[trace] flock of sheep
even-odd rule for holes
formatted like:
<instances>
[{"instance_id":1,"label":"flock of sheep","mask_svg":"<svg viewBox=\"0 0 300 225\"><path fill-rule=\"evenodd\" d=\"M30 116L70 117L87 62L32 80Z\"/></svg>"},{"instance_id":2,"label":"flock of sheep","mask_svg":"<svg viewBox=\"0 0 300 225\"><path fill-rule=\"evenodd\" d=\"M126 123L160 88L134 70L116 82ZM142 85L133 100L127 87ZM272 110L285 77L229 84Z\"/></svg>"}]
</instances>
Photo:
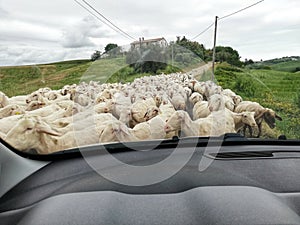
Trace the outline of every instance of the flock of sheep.
<instances>
[{"instance_id":1,"label":"flock of sheep","mask_svg":"<svg viewBox=\"0 0 300 225\"><path fill-rule=\"evenodd\" d=\"M247 126L251 129L255 127L259 129L258 138L261 133L261 124L264 119L271 129L275 127L275 119L282 120L273 110L266 108L255 102L243 101L241 97L229 89L224 90L212 81L200 82L186 74L176 73L176 74L149 76L135 79L132 83L122 84L118 83L110 84L102 84L92 81L88 84L83 82L78 85L67 85L59 90L52 90L48 88L42 88L28 95L11 97L7 97L4 93L0 92L0 137L16 149L23 151L35 151L39 154L47 154L80 146L84 146L102 143L124 142L171 138L176 135L181 137L196 136L217 136L226 133L235 133Z\"/></svg>"}]
</instances>

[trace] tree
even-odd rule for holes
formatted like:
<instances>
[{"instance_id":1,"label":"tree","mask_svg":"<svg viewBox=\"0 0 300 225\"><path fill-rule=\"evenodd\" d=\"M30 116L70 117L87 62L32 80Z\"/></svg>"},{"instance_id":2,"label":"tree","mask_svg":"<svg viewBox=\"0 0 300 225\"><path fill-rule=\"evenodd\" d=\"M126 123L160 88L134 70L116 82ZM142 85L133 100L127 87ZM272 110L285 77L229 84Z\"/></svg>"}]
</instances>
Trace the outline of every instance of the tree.
<instances>
[{"instance_id":1,"label":"tree","mask_svg":"<svg viewBox=\"0 0 300 225\"><path fill-rule=\"evenodd\" d=\"M101 52L97 50L91 55L91 61L94 61L101 58Z\"/></svg>"},{"instance_id":2,"label":"tree","mask_svg":"<svg viewBox=\"0 0 300 225\"><path fill-rule=\"evenodd\" d=\"M230 64L235 66L239 66L239 68L242 64L242 62L240 60L241 56L240 58L238 51L235 50L230 47L226 46L228 47L221 46L217 46L216 49L216 61L219 62L226 62Z\"/></svg>"},{"instance_id":3,"label":"tree","mask_svg":"<svg viewBox=\"0 0 300 225\"><path fill-rule=\"evenodd\" d=\"M107 44L105 47L105 53L108 57L112 57L111 58L120 56L122 53L122 48L116 44L110 43L111 44Z\"/></svg>"},{"instance_id":4,"label":"tree","mask_svg":"<svg viewBox=\"0 0 300 225\"><path fill-rule=\"evenodd\" d=\"M245 60L245 65L250 65L254 64L254 61L251 59L247 60L246 58Z\"/></svg>"},{"instance_id":5,"label":"tree","mask_svg":"<svg viewBox=\"0 0 300 225\"><path fill-rule=\"evenodd\" d=\"M126 63L130 65L130 66L134 68L135 72L140 73L155 73L159 70L165 69L167 65L167 53L164 48L160 47L162 46L152 44L146 47L142 46L141 48L133 49L132 49L127 53L126 58Z\"/></svg>"},{"instance_id":6,"label":"tree","mask_svg":"<svg viewBox=\"0 0 300 225\"><path fill-rule=\"evenodd\" d=\"M192 52L203 60L205 60L205 48L203 44L199 44L199 43L195 41L191 41L189 40L184 36L181 40L177 40L176 43L178 45L183 47L191 52Z\"/></svg>"},{"instance_id":7,"label":"tree","mask_svg":"<svg viewBox=\"0 0 300 225\"><path fill-rule=\"evenodd\" d=\"M118 47L118 45L116 44L110 43L106 45L105 48L105 53L107 53L114 49Z\"/></svg>"}]
</instances>

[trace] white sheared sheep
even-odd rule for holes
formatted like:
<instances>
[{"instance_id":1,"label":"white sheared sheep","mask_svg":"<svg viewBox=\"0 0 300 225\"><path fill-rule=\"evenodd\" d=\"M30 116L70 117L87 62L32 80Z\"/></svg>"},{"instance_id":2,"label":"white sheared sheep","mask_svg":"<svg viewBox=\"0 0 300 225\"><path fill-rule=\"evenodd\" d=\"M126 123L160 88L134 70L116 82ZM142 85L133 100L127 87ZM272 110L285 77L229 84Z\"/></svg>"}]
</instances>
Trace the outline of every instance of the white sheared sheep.
<instances>
[{"instance_id":1,"label":"white sheared sheep","mask_svg":"<svg viewBox=\"0 0 300 225\"><path fill-rule=\"evenodd\" d=\"M135 141L139 141L141 140L137 138L132 131L132 129L128 128L124 123L118 122L111 122L105 126L103 130L100 131L100 135L99 140L100 143L122 142L130 142Z\"/></svg>"},{"instance_id":2,"label":"white sheared sheep","mask_svg":"<svg viewBox=\"0 0 300 225\"><path fill-rule=\"evenodd\" d=\"M98 113L111 113L113 110L115 103L112 99L108 99L110 100L106 100L106 102L102 102L98 104L97 103L94 107L95 112Z\"/></svg>"},{"instance_id":3,"label":"white sheared sheep","mask_svg":"<svg viewBox=\"0 0 300 225\"><path fill-rule=\"evenodd\" d=\"M27 111L31 111L36 110L42 108L46 106L45 102L35 101L31 101L27 106L25 110Z\"/></svg>"},{"instance_id":4,"label":"white sheared sheep","mask_svg":"<svg viewBox=\"0 0 300 225\"><path fill-rule=\"evenodd\" d=\"M88 106L91 102L91 98L85 93L79 92L74 89L71 90L70 100L71 100L81 105L82 106Z\"/></svg>"},{"instance_id":5,"label":"white sheared sheep","mask_svg":"<svg viewBox=\"0 0 300 225\"><path fill-rule=\"evenodd\" d=\"M172 98L171 97L171 101L173 105L176 110L185 110L186 108L186 102L184 97L180 94L176 94L178 93L174 94Z\"/></svg>"},{"instance_id":6,"label":"white sheared sheep","mask_svg":"<svg viewBox=\"0 0 300 225\"><path fill-rule=\"evenodd\" d=\"M160 117L156 117L146 122L138 123L134 128L128 128L126 125L119 121L117 122L113 121L106 124L104 128L100 133L100 137L99 141L100 143L115 142L128 142L146 140L160 139L164 139L167 133L163 130L165 123Z\"/></svg>"},{"instance_id":7,"label":"white sheared sheep","mask_svg":"<svg viewBox=\"0 0 300 225\"><path fill-rule=\"evenodd\" d=\"M35 91L33 92L27 96L27 98L25 100L26 103L28 104L33 101L41 102L45 102L43 103L48 104L48 100L43 96L41 92L37 91Z\"/></svg>"},{"instance_id":8,"label":"white sheared sheep","mask_svg":"<svg viewBox=\"0 0 300 225\"><path fill-rule=\"evenodd\" d=\"M1 132L5 134L7 134L11 128L15 126L15 125L22 116L23 118L23 115L12 115L14 116L5 117L1 119L0 120L0 132Z\"/></svg>"},{"instance_id":9,"label":"white sheared sheep","mask_svg":"<svg viewBox=\"0 0 300 225\"><path fill-rule=\"evenodd\" d=\"M77 147L78 146L82 146L94 144L98 143L99 135L96 131L94 126L86 128L86 129L73 132L68 132L63 135L61 135L50 127L48 124L43 121L38 117L25 117L20 119L16 125L8 132L4 140L15 148L21 151L27 151L32 149L36 150L38 154L47 154L58 151Z\"/></svg>"},{"instance_id":10,"label":"white sheared sheep","mask_svg":"<svg viewBox=\"0 0 300 225\"><path fill-rule=\"evenodd\" d=\"M60 107L56 104L52 104L50 105L49 105L45 107L37 109L32 111L28 111L26 114L34 116L34 115L37 116L45 117L50 115L60 110L62 108Z\"/></svg>"},{"instance_id":11,"label":"white sheared sheep","mask_svg":"<svg viewBox=\"0 0 300 225\"><path fill-rule=\"evenodd\" d=\"M203 97L200 93L196 92L194 92L194 94L193 92L189 98L189 102L193 105L194 105L198 102L199 102L203 101Z\"/></svg>"},{"instance_id":12,"label":"white sheared sheep","mask_svg":"<svg viewBox=\"0 0 300 225\"><path fill-rule=\"evenodd\" d=\"M190 118L187 112L180 110L174 113L171 117L166 124L164 128L167 133L173 131L177 131L181 130L184 132L185 136L216 136L221 135L225 133L230 133L235 132L234 128L234 124L233 119L231 123L227 124L224 120L219 118L213 114L206 118L202 118L194 121Z\"/></svg>"},{"instance_id":13,"label":"white sheared sheep","mask_svg":"<svg viewBox=\"0 0 300 225\"><path fill-rule=\"evenodd\" d=\"M18 115L26 113L25 112L24 108L18 105L14 104L11 105L11 104L5 107L0 109L0 119L14 115Z\"/></svg>"},{"instance_id":14,"label":"white sheared sheep","mask_svg":"<svg viewBox=\"0 0 300 225\"><path fill-rule=\"evenodd\" d=\"M235 112L244 112L246 111L255 113L255 120L257 124L258 128L258 133L257 138L260 137L262 131L261 126L262 128L262 121L264 120L271 129L275 128L276 124L275 123L275 119L282 121L282 118L275 113L272 109L266 108L260 105L259 103L255 102L248 101L244 101L235 107ZM253 136L252 129L250 129L250 134L251 138ZM244 128L244 132L245 134L245 129L247 128Z\"/></svg>"},{"instance_id":15,"label":"white sheared sheep","mask_svg":"<svg viewBox=\"0 0 300 225\"><path fill-rule=\"evenodd\" d=\"M9 105L9 101L8 97L4 93L0 91L0 108L4 108L5 106Z\"/></svg>"},{"instance_id":16,"label":"white sheared sheep","mask_svg":"<svg viewBox=\"0 0 300 225\"><path fill-rule=\"evenodd\" d=\"M137 125L135 124L139 123L147 121L145 117L148 110L149 105L144 101L142 100L140 100L132 104L131 111L132 115L132 119L133 125Z\"/></svg>"},{"instance_id":17,"label":"white sheared sheep","mask_svg":"<svg viewBox=\"0 0 300 225\"><path fill-rule=\"evenodd\" d=\"M195 120L200 118L204 118L208 116L211 112L209 108L208 102L206 101L200 101L202 102L198 102L194 105L193 110L193 119Z\"/></svg>"},{"instance_id":18,"label":"white sheared sheep","mask_svg":"<svg viewBox=\"0 0 300 225\"><path fill-rule=\"evenodd\" d=\"M230 116L233 118L235 126L235 130L238 131L243 127L246 125L250 126L251 127L257 127L257 125L254 117L255 113L253 112L249 112L235 113L231 111L227 110L226 109L227 117Z\"/></svg>"}]
</instances>

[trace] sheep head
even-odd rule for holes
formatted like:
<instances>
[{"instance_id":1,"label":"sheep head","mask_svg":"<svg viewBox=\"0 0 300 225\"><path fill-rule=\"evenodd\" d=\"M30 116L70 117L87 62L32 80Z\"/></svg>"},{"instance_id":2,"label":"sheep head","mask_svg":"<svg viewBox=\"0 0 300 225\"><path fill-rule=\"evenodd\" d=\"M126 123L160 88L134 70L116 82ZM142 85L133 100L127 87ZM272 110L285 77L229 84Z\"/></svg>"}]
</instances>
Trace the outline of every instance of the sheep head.
<instances>
[{"instance_id":1,"label":"sheep head","mask_svg":"<svg viewBox=\"0 0 300 225\"><path fill-rule=\"evenodd\" d=\"M59 136L59 134L55 131L47 124L37 117L30 117L24 116L20 118L20 119L14 127L8 132L6 137L5 140L15 148L21 151L26 151L32 149L40 149L42 146L42 141L41 136L42 134L46 134L55 136Z\"/></svg>"},{"instance_id":2,"label":"sheep head","mask_svg":"<svg viewBox=\"0 0 300 225\"><path fill-rule=\"evenodd\" d=\"M276 119L280 121L282 121L282 118L275 113L272 109L266 108L264 113L263 115L264 119L268 125L271 129L275 128L276 125L275 120Z\"/></svg>"},{"instance_id":3,"label":"sheep head","mask_svg":"<svg viewBox=\"0 0 300 225\"><path fill-rule=\"evenodd\" d=\"M177 131L181 129L181 124L185 122L186 113L182 110L177 110L179 111L174 112L170 118L166 121L166 125L164 127L164 131L167 133L174 131Z\"/></svg>"},{"instance_id":4,"label":"sheep head","mask_svg":"<svg viewBox=\"0 0 300 225\"><path fill-rule=\"evenodd\" d=\"M243 123L252 127L257 127L257 125L254 117L255 113L256 112L243 112L241 113L240 113L242 117L242 121Z\"/></svg>"}]
</instances>

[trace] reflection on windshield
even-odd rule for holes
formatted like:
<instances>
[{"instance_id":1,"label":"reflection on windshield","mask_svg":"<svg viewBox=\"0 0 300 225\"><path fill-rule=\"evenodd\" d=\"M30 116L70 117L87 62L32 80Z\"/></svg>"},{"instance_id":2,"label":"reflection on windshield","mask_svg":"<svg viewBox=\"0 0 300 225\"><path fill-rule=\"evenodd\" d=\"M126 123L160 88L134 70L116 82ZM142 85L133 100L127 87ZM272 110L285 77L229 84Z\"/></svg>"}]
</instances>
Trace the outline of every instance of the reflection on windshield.
<instances>
[{"instance_id":1,"label":"reflection on windshield","mask_svg":"<svg viewBox=\"0 0 300 225\"><path fill-rule=\"evenodd\" d=\"M214 73L212 73L211 51L199 43L178 37L177 41L168 44L164 38L146 40L141 38L139 42L134 42L129 46L121 47L115 44L106 45L112 49L101 55L98 50L91 56L91 60L70 61L36 66L4 67L0 68L3 79L3 92L0 92L0 137L16 149L27 152L32 150L41 155L83 146L121 142L132 142L169 139L175 136L182 137L205 137L218 136L228 133L238 133L251 138L278 138L282 133L289 138L299 138L299 96L295 95L300 80L295 71L281 71L280 65L288 63L293 66L300 60L297 56L260 62L249 60L241 62L238 52L230 47L217 46L216 51L217 64ZM17 85L26 84L24 89L18 89L18 96L12 84L12 80ZM51 87L45 87L44 83ZM207 62L203 61L201 55Z\"/></svg>"}]
</instances>

